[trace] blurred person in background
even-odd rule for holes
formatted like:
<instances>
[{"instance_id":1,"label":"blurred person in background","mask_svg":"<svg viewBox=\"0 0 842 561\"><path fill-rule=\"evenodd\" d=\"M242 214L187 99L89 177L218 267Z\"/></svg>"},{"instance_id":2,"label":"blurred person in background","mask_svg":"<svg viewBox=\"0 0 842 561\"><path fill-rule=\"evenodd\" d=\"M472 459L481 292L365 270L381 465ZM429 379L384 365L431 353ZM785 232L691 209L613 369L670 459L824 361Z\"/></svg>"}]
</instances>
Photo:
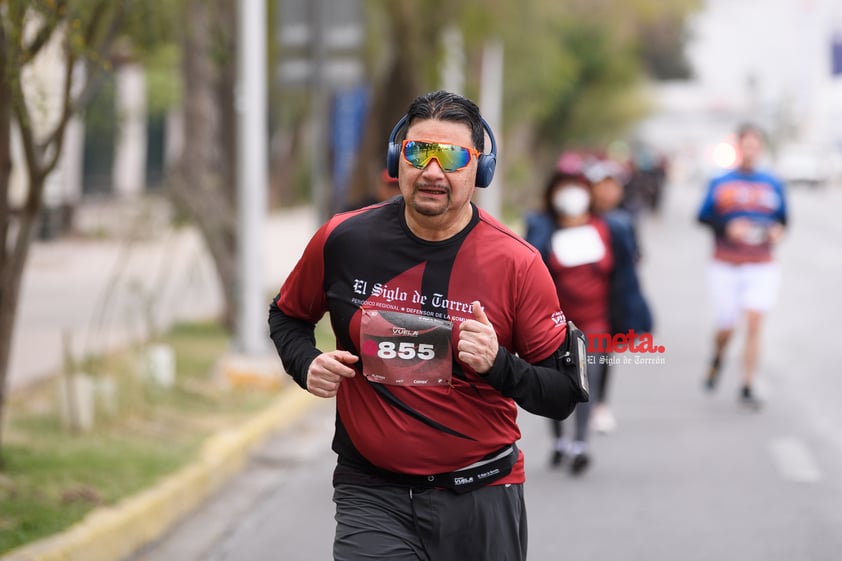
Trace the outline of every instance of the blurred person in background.
<instances>
[{"instance_id":1,"label":"blurred person in background","mask_svg":"<svg viewBox=\"0 0 842 561\"><path fill-rule=\"evenodd\" d=\"M656 153L652 148L643 144L638 144L633 150L629 173L625 183L624 195L621 205L636 217L646 212L657 214L660 209L663 190L666 182L667 166L667 161L665 157Z\"/></svg>"},{"instance_id":2,"label":"blurred person in background","mask_svg":"<svg viewBox=\"0 0 842 561\"><path fill-rule=\"evenodd\" d=\"M723 364L723 357L738 321L744 317L747 329L743 359L739 401L747 407L758 409L762 405L753 389L760 351L761 329L764 315L772 309L777 299L780 275L779 267L773 256L773 249L782 237L787 221L787 208L784 185L776 176L758 168L764 149L764 138L760 129L750 123L739 127L736 135L738 158L735 168L711 180L698 213L698 220L711 228L714 236L713 256L708 270L716 327L713 354L703 385L710 392L716 387Z\"/></svg>"},{"instance_id":3,"label":"blurred person in background","mask_svg":"<svg viewBox=\"0 0 842 561\"><path fill-rule=\"evenodd\" d=\"M345 210L355 210L370 205L386 201L400 194L398 179L390 176L387 169L383 169L379 175L376 188L373 194L368 195L360 201L348 206Z\"/></svg>"},{"instance_id":4,"label":"blurred person in background","mask_svg":"<svg viewBox=\"0 0 842 561\"><path fill-rule=\"evenodd\" d=\"M610 331L609 311L610 278L614 267L614 260L608 227L602 219L591 214L591 185L584 173L585 160L577 153L565 152L545 185L542 210L526 216L526 240L540 251L555 283L558 297L568 319L574 322L588 337ZM573 475L581 474L591 464L591 453L588 446L591 409L590 402L577 404L574 414L575 428L572 438L565 435L562 421L550 420L554 439L550 465L557 467L568 457ZM606 365L606 353L589 351L587 373L592 393L591 400L598 399L597 394Z\"/></svg>"},{"instance_id":5,"label":"blurred person in background","mask_svg":"<svg viewBox=\"0 0 842 561\"><path fill-rule=\"evenodd\" d=\"M611 274L609 300L609 320L612 334L629 334L632 330L638 335L651 332L653 328L653 320L650 308L642 290L637 270L641 254L633 215L620 206L624 190L625 173L621 164L608 160L600 160L587 165L586 175L591 184L592 203L591 210L605 221L610 233L614 264ZM608 433L616 429L617 422L608 404L608 391L611 369L610 361L603 370L600 386L593 391L595 398L592 416L593 428L598 432Z\"/></svg>"}]
</instances>

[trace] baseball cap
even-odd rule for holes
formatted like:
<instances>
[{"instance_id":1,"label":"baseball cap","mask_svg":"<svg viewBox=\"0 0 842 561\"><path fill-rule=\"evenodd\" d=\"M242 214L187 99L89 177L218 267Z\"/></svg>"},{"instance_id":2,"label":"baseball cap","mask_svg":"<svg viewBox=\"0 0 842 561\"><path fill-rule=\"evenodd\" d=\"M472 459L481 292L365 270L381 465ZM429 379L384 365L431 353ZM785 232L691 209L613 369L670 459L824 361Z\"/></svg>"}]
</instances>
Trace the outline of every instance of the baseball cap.
<instances>
[{"instance_id":1,"label":"baseball cap","mask_svg":"<svg viewBox=\"0 0 842 561\"><path fill-rule=\"evenodd\" d=\"M625 172L621 165L612 161L605 160L598 161L587 167L585 174L589 181L593 183L597 183L611 177L621 184L625 182Z\"/></svg>"},{"instance_id":2,"label":"baseball cap","mask_svg":"<svg viewBox=\"0 0 842 561\"><path fill-rule=\"evenodd\" d=\"M560 156L556 164L556 170L563 174L572 176L579 175L583 175L585 164L585 160L583 156L577 152L571 151L565 151Z\"/></svg>"}]
</instances>

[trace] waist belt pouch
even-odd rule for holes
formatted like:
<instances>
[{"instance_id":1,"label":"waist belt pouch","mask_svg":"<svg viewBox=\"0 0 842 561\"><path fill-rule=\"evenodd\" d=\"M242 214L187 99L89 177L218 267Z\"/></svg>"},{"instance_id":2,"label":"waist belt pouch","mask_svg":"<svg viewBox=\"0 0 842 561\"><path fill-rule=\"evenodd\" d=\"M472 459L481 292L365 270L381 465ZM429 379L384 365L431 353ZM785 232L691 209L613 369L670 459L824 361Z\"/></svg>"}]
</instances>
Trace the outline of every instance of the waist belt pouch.
<instances>
[{"instance_id":1,"label":"waist belt pouch","mask_svg":"<svg viewBox=\"0 0 842 561\"><path fill-rule=\"evenodd\" d=\"M490 484L508 475L519 457L519 449L513 444L510 448L510 452L492 461L446 474L442 476L441 486L445 487L459 494L466 493Z\"/></svg>"},{"instance_id":2,"label":"waist belt pouch","mask_svg":"<svg viewBox=\"0 0 842 561\"><path fill-rule=\"evenodd\" d=\"M466 493L490 484L508 475L519 458L519 449L513 444L466 468L447 473L427 475L412 475L378 470L378 475L389 482L418 489L437 488L446 488L458 494Z\"/></svg>"}]
</instances>

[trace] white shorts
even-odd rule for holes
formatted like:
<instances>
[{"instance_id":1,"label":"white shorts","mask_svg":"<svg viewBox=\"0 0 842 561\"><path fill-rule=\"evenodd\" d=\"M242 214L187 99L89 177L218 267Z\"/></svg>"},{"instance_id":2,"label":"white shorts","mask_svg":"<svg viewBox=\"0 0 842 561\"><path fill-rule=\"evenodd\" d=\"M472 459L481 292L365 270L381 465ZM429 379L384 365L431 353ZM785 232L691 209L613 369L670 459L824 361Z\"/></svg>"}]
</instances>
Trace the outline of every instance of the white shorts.
<instances>
[{"instance_id":1,"label":"white shorts","mask_svg":"<svg viewBox=\"0 0 842 561\"><path fill-rule=\"evenodd\" d=\"M717 328L726 329L734 326L742 312L748 310L763 312L770 311L777 301L780 282L780 270L778 264L773 262L734 264L713 260L709 267L709 279L712 295L715 320Z\"/></svg>"}]
</instances>

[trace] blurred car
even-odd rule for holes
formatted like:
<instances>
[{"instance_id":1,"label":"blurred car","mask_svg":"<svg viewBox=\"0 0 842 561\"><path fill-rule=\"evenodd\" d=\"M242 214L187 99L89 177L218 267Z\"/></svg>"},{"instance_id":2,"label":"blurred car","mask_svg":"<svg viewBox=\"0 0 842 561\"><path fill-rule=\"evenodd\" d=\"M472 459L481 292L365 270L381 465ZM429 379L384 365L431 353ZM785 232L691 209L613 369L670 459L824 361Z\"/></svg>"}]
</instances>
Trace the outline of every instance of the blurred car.
<instances>
[{"instance_id":1,"label":"blurred car","mask_svg":"<svg viewBox=\"0 0 842 561\"><path fill-rule=\"evenodd\" d=\"M790 186L805 185L811 187L818 187L823 186L831 180L831 169L830 165L831 153L816 145L804 144L788 144L780 148L775 159L774 168L778 175Z\"/></svg>"}]
</instances>

